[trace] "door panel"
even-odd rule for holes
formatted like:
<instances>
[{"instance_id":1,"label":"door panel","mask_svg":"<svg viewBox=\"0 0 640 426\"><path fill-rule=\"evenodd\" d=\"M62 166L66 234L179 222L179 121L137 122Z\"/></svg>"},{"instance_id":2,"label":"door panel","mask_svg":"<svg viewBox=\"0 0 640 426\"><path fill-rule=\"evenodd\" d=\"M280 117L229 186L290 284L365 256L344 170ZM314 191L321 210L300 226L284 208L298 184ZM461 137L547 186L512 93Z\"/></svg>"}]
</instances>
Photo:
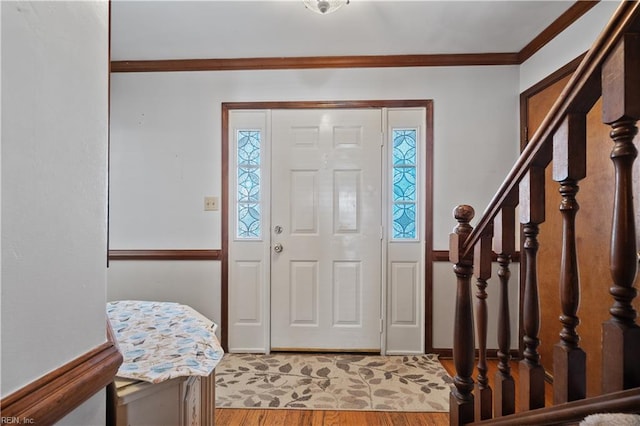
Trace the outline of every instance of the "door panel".
<instances>
[{"instance_id":1,"label":"door panel","mask_svg":"<svg viewBox=\"0 0 640 426\"><path fill-rule=\"evenodd\" d=\"M317 186L318 170L291 170L290 176L291 195L289 201L291 208L291 219L290 228L292 234L318 234L318 190Z\"/></svg>"},{"instance_id":2,"label":"door panel","mask_svg":"<svg viewBox=\"0 0 640 426\"><path fill-rule=\"evenodd\" d=\"M363 302L362 297L361 266L361 262L338 261L333 263L334 269L334 287L333 292L334 296L333 305L335 307L334 316L334 326L349 325L362 326L360 313Z\"/></svg>"},{"instance_id":3,"label":"door panel","mask_svg":"<svg viewBox=\"0 0 640 426\"><path fill-rule=\"evenodd\" d=\"M273 110L272 115L272 163L271 230L272 248L279 244L283 251L272 250L271 283L271 345L273 350L380 350L381 246L381 110Z\"/></svg>"},{"instance_id":4,"label":"door panel","mask_svg":"<svg viewBox=\"0 0 640 426\"><path fill-rule=\"evenodd\" d=\"M318 298L318 262L314 261L292 261L290 265L291 279L291 323L297 325L318 325L318 308L317 304Z\"/></svg>"}]
</instances>

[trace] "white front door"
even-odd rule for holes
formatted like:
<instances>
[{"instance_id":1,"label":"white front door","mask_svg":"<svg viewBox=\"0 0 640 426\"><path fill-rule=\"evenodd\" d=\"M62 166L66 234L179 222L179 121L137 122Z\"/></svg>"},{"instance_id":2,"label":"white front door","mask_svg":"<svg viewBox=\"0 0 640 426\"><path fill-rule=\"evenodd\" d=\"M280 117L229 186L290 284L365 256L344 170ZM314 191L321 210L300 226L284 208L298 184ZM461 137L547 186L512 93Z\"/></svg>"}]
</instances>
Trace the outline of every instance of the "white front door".
<instances>
[{"instance_id":1,"label":"white front door","mask_svg":"<svg viewBox=\"0 0 640 426\"><path fill-rule=\"evenodd\" d=\"M382 114L380 109L346 110L272 110L271 202L271 350L362 350L379 351L381 346L381 298L382 196L381 192Z\"/></svg>"}]
</instances>

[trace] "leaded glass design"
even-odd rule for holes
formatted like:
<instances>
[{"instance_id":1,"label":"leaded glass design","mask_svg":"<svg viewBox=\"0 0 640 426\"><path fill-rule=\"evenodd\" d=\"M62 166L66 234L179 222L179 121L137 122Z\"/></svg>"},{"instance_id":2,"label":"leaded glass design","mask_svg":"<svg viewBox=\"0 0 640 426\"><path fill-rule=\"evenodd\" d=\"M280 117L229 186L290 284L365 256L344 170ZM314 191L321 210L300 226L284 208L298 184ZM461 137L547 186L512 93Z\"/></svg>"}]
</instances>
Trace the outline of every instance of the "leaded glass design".
<instances>
[{"instance_id":1,"label":"leaded glass design","mask_svg":"<svg viewBox=\"0 0 640 426\"><path fill-rule=\"evenodd\" d=\"M260 179L261 151L261 135L260 131L252 130L238 130L237 135L237 230L236 234L238 238L247 239L260 239L261 231Z\"/></svg>"},{"instance_id":2,"label":"leaded glass design","mask_svg":"<svg viewBox=\"0 0 640 426\"><path fill-rule=\"evenodd\" d=\"M256 203L246 204L239 203L238 208L238 238L251 239L259 238L260 234L260 205Z\"/></svg>"},{"instance_id":3,"label":"leaded glass design","mask_svg":"<svg viewBox=\"0 0 640 426\"><path fill-rule=\"evenodd\" d=\"M416 167L394 167L393 174L393 183L394 201L416 201Z\"/></svg>"},{"instance_id":4,"label":"leaded glass design","mask_svg":"<svg viewBox=\"0 0 640 426\"><path fill-rule=\"evenodd\" d=\"M393 235L394 239L415 239L416 235L415 218L416 208L415 204L409 204L393 203Z\"/></svg>"},{"instance_id":5,"label":"leaded glass design","mask_svg":"<svg viewBox=\"0 0 640 426\"><path fill-rule=\"evenodd\" d=\"M417 158L416 149L417 129L394 129L392 133L393 143L393 192L392 207L393 239L416 239L417 235L416 224L417 198Z\"/></svg>"}]
</instances>

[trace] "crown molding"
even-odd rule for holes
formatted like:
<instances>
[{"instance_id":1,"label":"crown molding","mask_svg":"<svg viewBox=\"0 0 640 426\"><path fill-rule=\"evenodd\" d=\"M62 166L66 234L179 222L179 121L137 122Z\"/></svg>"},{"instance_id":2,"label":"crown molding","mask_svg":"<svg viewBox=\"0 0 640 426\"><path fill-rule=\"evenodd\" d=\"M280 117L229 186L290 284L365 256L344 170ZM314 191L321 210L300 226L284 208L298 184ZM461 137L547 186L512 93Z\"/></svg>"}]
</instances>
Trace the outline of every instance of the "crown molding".
<instances>
[{"instance_id":1,"label":"crown molding","mask_svg":"<svg viewBox=\"0 0 640 426\"><path fill-rule=\"evenodd\" d=\"M575 3L551 24L546 28L526 46L518 53L518 59L519 63L523 63L563 31L597 4L600 0L590 1L592 0L580 0Z\"/></svg>"},{"instance_id":2,"label":"crown molding","mask_svg":"<svg viewBox=\"0 0 640 426\"><path fill-rule=\"evenodd\" d=\"M352 68L420 67L449 66L493 65L513 65L518 63L518 53L485 53L483 54L448 54L426 55L333 56L317 57L290 57L276 58L272 57L254 58L196 59L149 60L117 61L111 61L111 72L162 72L185 71L215 71L260 70Z\"/></svg>"},{"instance_id":3,"label":"crown molding","mask_svg":"<svg viewBox=\"0 0 640 426\"><path fill-rule=\"evenodd\" d=\"M351 56L234 58L188 59L146 60L126 60L110 61L110 71L114 73L139 72L165 72L210 71L265 70L346 68L428 67L463 66L520 65L593 7L601 0L579 0L574 4L519 52L501 53L434 54L414 55L387 55Z\"/></svg>"}]
</instances>

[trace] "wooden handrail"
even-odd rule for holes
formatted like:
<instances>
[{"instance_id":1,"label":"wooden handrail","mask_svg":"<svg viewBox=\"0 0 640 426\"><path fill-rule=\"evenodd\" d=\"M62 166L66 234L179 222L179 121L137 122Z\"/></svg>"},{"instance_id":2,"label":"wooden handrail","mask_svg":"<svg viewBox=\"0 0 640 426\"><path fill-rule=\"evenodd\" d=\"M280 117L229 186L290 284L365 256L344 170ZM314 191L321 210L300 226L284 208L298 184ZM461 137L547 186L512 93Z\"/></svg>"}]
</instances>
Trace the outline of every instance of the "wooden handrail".
<instances>
[{"instance_id":1,"label":"wooden handrail","mask_svg":"<svg viewBox=\"0 0 640 426\"><path fill-rule=\"evenodd\" d=\"M568 112L588 112L600 96L600 69L604 61L625 32L638 29L639 24L635 23L634 19L640 11L640 2L625 2L621 3L608 24L589 51L525 148L485 210L482 216L465 242L462 255L466 255L470 252L509 198L517 191L520 182L532 165L546 166L550 160L549 147L551 139Z\"/></svg>"},{"instance_id":2,"label":"wooden handrail","mask_svg":"<svg viewBox=\"0 0 640 426\"><path fill-rule=\"evenodd\" d=\"M475 425L542 425L563 424L569 422L578 422L582 420L590 414L610 412L627 413L636 413L640 412L640 388L621 391L586 399L571 402L559 405L520 413L506 417L499 418L473 423Z\"/></svg>"},{"instance_id":3,"label":"wooden handrail","mask_svg":"<svg viewBox=\"0 0 640 426\"><path fill-rule=\"evenodd\" d=\"M601 411L640 412L640 369L637 363L637 354L640 349L640 331L632 301L636 296L637 255L632 170L638 152L633 140L638 132L637 123L640 119L640 1L622 1L606 27L586 55L500 187L475 227L471 225L474 209L462 204L453 211L458 224L450 236L450 257L456 277L456 289L453 355L456 372L450 397L450 424L564 424ZM579 208L577 197L579 183L587 176L587 115L601 97L602 101L602 121L612 129L609 135L614 144L610 157L614 164L615 178L609 267L613 283L609 291L614 302L609 311L610 319L602 324L602 390L605 396L586 399L586 352L579 346L580 337L575 329L581 320L577 315L580 297L580 270L577 258L576 214ZM520 208L524 269L521 275L520 309L524 348L519 367L518 415L513 415L515 388L507 366L508 356L503 354L500 372L496 377L493 405L486 395L491 392L486 379L484 358L487 317L485 312L486 282L490 274L491 239L498 224L493 244L506 269L515 240L515 222L510 220L511 232L505 235L499 214L506 212L511 216L516 205ZM561 334L553 349L554 407L545 410L545 369L541 363L540 343L541 309L539 290L550 281L538 279L538 255L540 226L546 222L547 179L546 170L553 159L552 179L559 184L562 237L559 276ZM474 326L470 293L471 277L474 272L478 280L477 308L475 314L477 331ZM499 331L500 347L507 352L509 329L503 326ZM508 302L500 308L501 324L509 323ZM475 366L472 355L476 347L474 330L478 337L479 358ZM502 270L501 288L509 288L507 270ZM474 393L473 367L478 369L478 383ZM480 422L493 414L498 419Z\"/></svg>"}]
</instances>

